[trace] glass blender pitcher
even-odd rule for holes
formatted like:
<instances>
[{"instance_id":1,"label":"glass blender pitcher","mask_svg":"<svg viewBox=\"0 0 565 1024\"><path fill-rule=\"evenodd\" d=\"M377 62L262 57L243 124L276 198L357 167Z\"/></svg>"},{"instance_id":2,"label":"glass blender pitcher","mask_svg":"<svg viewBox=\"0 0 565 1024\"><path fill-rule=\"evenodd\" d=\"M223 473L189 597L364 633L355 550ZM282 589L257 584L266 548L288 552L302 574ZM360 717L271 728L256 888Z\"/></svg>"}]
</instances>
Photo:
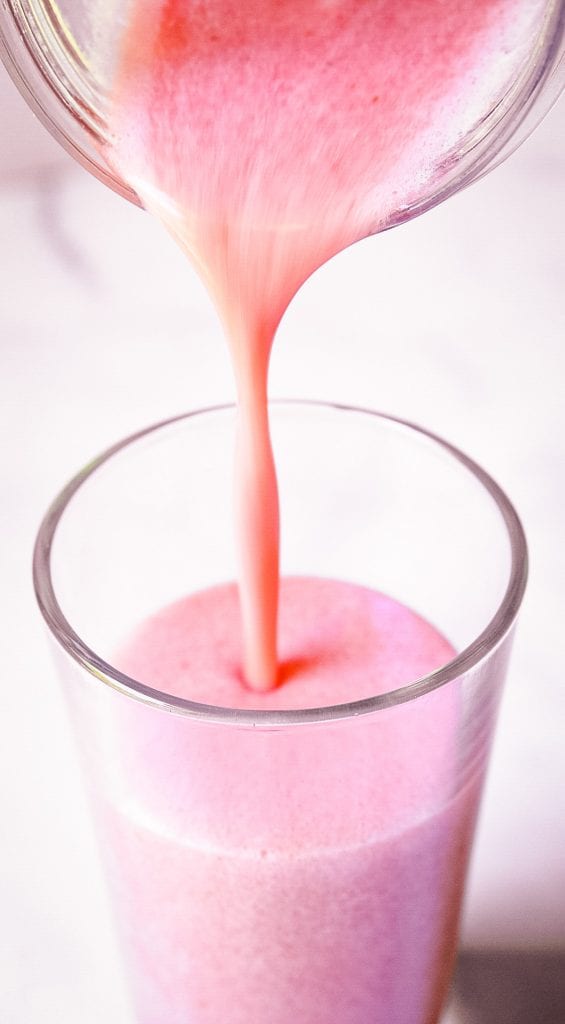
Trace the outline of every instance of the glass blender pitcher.
<instances>
[{"instance_id":1,"label":"glass blender pitcher","mask_svg":"<svg viewBox=\"0 0 565 1024\"><path fill-rule=\"evenodd\" d=\"M111 158L114 141L109 112L121 37L132 7L130 0L19 0L5 0L0 11L0 55L19 90L55 138L94 175L132 202L144 205L135 187L117 169ZM430 208L485 174L509 155L528 136L558 96L564 82L565 10L564 0L550 0L533 5L528 45L506 55L504 72L482 109L461 126L456 142L425 173L419 186L389 205L385 224L379 223L373 230L394 226ZM318 14L309 2L302 7L322 19L328 5L320 2Z\"/></svg>"}]
</instances>

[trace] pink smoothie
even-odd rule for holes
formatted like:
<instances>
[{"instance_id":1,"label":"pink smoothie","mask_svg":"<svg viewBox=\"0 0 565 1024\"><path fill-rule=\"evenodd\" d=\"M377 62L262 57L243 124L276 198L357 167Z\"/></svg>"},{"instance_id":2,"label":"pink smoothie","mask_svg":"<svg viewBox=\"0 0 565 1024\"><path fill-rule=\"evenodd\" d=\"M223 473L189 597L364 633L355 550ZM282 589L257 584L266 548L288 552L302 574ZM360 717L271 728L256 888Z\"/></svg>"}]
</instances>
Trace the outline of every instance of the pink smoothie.
<instances>
[{"instance_id":1,"label":"pink smoothie","mask_svg":"<svg viewBox=\"0 0 565 1024\"><path fill-rule=\"evenodd\" d=\"M194 595L145 622L120 653L117 667L152 686L197 702L237 709L305 708L361 700L412 682L451 659L454 651L432 626L392 600L344 582L279 579L278 495L266 405L268 364L275 330L291 297L317 266L352 242L387 225L433 189L446 164L504 93L527 50L545 5L539 0L480 0L456 5L440 0L261 0L133 0L122 36L113 95L111 160L184 249L207 284L224 323L234 366L239 408L235 495L240 584ZM480 769L465 773L457 757L464 713L456 682L419 698L375 713L290 728L202 723L126 700L107 709L108 785L99 788L105 847L142 1024L436 1024L451 967L463 880L479 791Z\"/></svg>"},{"instance_id":2,"label":"pink smoothie","mask_svg":"<svg viewBox=\"0 0 565 1024\"><path fill-rule=\"evenodd\" d=\"M452 967L462 887L479 791L479 774L461 775L456 741L463 714L456 682L413 701L369 715L283 729L194 722L126 700L111 707L107 796L99 796L104 845L140 1024L430 1024L436 1022ZM234 584L190 596L143 622L116 657L118 667L148 684L187 698L231 707L298 708L357 700L407 684L452 659L453 648L432 626L400 604L370 590L331 580L283 578L279 605L283 685L267 694L255 695L242 683L240 613Z\"/></svg>"},{"instance_id":3,"label":"pink smoothie","mask_svg":"<svg viewBox=\"0 0 565 1024\"><path fill-rule=\"evenodd\" d=\"M433 193L435 180L456 157L457 149L504 94L530 48L546 5L540 0L475 0L459 4L433 0L214 0L134 0L121 42L113 99L111 160L182 246L206 282L225 325L234 364L240 412L237 443L236 504L244 668L248 684L261 691L276 682L279 533L276 474L270 444L266 404L268 363L275 329L294 292L321 263L357 239L381 229L421 197Z\"/></svg>"}]
</instances>

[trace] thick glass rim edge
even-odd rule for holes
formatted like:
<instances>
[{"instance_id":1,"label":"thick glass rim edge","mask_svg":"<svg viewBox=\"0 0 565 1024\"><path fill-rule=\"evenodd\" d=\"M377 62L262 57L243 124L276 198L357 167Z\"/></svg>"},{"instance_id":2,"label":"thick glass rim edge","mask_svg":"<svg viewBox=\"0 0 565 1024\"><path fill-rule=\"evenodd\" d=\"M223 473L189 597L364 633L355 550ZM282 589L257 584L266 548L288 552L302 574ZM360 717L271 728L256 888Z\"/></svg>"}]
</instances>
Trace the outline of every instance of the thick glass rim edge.
<instances>
[{"instance_id":1,"label":"thick glass rim edge","mask_svg":"<svg viewBox=\"0 0 565 1024\"><path fill-rule=\"evenodd\" d=\"M494 615L481 633L451 661L434 672L400 688L363 700L324 707L286 710L238 709L202 704L175 696L145 685L121 672L96 654L75 632L59 606L51 574L51 549L58 525L73 496L95 471L129 446L176 424L209 414L234 412L235 404L226 403L205 407L171 417L134 433L108 448L77 473L56 497L41 523L33 551L33 582L37 603L48 628L60 647L92 677L127 696L166 712L215 723L268 728L326 722L369 714L416 699L478 666L499 646L514 624L525 589L528 571L527 543L522 525L514 507L500 486L478 463L438 435L409 421L368 408L339 403L306 399L279 399L268 402L270 406L309 407L330 411L338 411L376 418L435 444L469 471L487 491L498 507L508 534L511 550L511 567L507 588Z\"/></svg>"}]
</instances>

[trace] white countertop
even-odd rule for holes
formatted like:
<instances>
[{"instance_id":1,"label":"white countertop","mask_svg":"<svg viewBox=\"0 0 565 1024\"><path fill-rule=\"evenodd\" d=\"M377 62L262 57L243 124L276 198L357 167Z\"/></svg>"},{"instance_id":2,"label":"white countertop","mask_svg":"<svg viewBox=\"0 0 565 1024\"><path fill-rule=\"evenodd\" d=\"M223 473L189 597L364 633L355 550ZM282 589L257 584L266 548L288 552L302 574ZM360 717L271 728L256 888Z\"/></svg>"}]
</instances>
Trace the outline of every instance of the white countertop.
<instances>
[{"instance_id":1,"label":"white countertop","mask_svg":"<svg viewBox=\"0 0 565 1024\"><path fill-rule=\"evenodd\" d=\"M358 245L337 258L309 281L284 319L273 357L270 391L276 395L319 397L369 405L419 422L463 447L498 479L518 507L529 538L532 568L494 753L468 892L461 985L466 1024L562 1024L565 1016L564 963L557 951L565 949L565 691L562 666L565 662L565 405L562 394L565 365L565 154L562 101L520 151L489 177L419 220ZM90 178L52 143L1 75L0 118L5 123L0 161L0 214L1 502L2 724L0 796L4 833L0 857L0 1020L9 1024L112 1024L128 1020L94 847L72 748L31 586L30 561L35 530L50 499L79 466L118 437L179 411L232 397L232 384L221 332L202 287L155 223ZM535 1004L525 1002L525 978L535 994Z\"/></svg>"}]
</instances>

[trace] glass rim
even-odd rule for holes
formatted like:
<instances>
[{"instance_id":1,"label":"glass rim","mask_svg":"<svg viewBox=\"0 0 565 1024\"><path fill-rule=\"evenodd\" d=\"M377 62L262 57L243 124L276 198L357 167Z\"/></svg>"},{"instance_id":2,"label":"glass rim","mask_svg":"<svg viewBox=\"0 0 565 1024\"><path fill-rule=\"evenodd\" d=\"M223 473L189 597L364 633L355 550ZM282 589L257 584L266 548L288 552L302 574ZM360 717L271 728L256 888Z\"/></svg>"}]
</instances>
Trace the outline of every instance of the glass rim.
<instances>
[{"instance_id":1,"label":"glass rim","mask_svg":"<svg viewBox=\"0 0 565 1024\"><path fill-rule=\"evenodd\" d=\"M511 553L509 579L503 596L493 616L478 636L450 661L436 670L408 684L375 696L341 704L300 709L240 709L204 704L173 695L141 683L116 668L99 656L76 633L59 605L51 573L51 553L57 527L73 497L98 469L132 445L175 425L208 415L236 411L235 403L224 403L201 408L174 416L137 431L106 449L75 475L55 498L41 522L33 551L33 584L39 609L52 635L62 649L90 675L116 691L162 711L215 723L266 728L327 722L366 715L414 700L448 683L480 665L502 642L514 624L524 594L528 572L527 542L519 516L503 490L481 466L459 449L436 434L409 421L364 407L335 402L306 399L269 399L269 406L312 408L325 411L353 413L375 419L436 446L466 469L489 494L501 515L510 544Z\"/></svg>"}]
</instances>

